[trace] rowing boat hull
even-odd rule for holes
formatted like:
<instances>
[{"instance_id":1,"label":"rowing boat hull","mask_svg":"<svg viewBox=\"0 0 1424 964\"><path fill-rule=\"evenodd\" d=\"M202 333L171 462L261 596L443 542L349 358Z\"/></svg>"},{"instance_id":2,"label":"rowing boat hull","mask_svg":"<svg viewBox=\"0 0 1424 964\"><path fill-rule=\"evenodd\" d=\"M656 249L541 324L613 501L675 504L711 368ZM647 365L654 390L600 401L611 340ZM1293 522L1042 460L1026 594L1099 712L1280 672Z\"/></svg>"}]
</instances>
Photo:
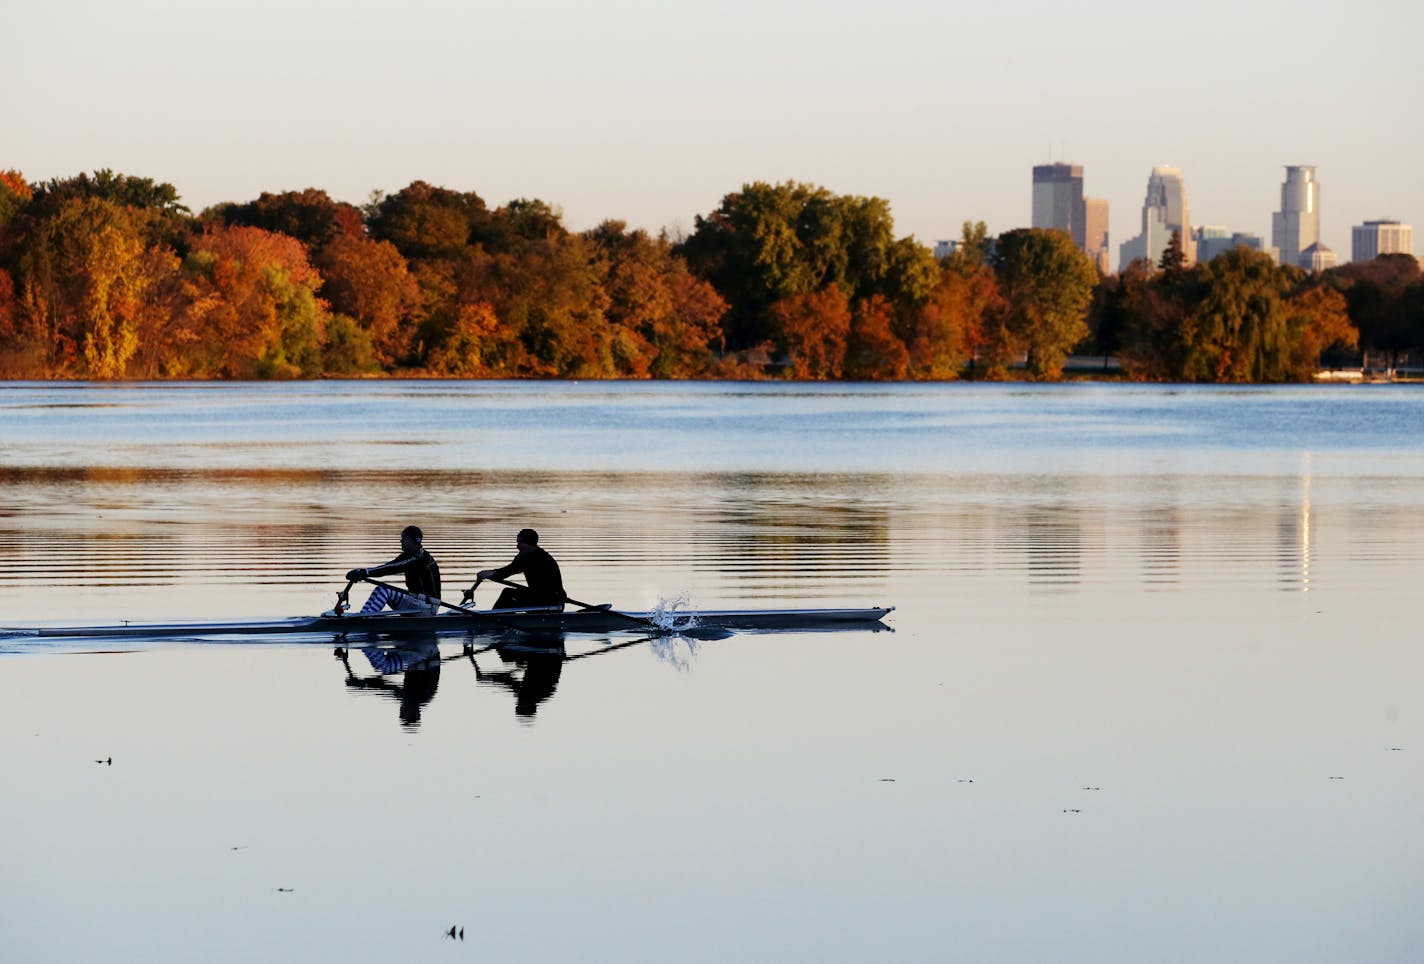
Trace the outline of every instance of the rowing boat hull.
<instances>
[{"instance_id":1,"label":"rowing boat hull","mask_svg":"<svg viewBox=\"0 0 1424 964\"><path fill-rule=\"evenodd\" d=\"M456 612L426 615L391 612L236 622L208 622L0 628L0 638L172 638L176 637L316 635L337 636L345 634L551 632L577 633L648 632L654 623L670 634L688 628L742 631L807 631L847 629L885 629L882 619L895 607L846 609L713 610L679 613L673 618L658 612L621 613L606 610L540 611L493 610L472 615Z\"/></svg>"}]
</instances>

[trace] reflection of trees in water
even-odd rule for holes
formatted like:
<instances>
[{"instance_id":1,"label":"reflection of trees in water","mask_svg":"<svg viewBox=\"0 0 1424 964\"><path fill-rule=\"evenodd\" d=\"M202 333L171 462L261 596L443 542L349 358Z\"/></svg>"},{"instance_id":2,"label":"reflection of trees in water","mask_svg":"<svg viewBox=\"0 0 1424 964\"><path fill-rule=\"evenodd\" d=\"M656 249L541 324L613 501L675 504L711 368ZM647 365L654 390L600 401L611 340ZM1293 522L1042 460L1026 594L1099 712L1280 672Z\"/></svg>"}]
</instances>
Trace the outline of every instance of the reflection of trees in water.
<instances>
[{"instance_id":1,"label":"reflection of trees in water","mask_svg":"<svg viewBox=\"0 0 1424 964\"><path fill-rule=\"evenodd\" d=\"M691 546L695 571L719 572L743 583L770 582L780 586L788 573L809 581L847 578L882 578L891 568L892 513L885 501L884 479L864 476L796 476L744 474L721 477L715 499L703 509L701 523L692 533Z\"/></svg>"},{"instance_id":2,"label":"reflection of trees in water","mask_svg":"<svg viewBox=\"0 0 1424 964\"><path fill-rule=\"evenodd\" d=\"M1033 505L1011 512L999 536L1001 549L1024 555L1029 584L1039 588L1060 589L1079 585L1081 581L1083 540L1081 519L1083 508L1069 504Z\"/></svg>"}]
</instances>

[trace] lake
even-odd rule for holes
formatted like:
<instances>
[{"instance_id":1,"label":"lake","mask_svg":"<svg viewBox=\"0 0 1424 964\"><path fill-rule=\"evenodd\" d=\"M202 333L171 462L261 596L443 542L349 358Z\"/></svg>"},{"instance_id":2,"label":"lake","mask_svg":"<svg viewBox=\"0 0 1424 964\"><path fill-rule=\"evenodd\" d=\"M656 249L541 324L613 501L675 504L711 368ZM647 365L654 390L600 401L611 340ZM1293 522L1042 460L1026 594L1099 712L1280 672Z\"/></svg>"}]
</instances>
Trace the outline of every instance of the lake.
<instances>
[{"instance_id":1,"label":"lake","mask_svg":"<svg viewBox=\"0 0 1424 964\"><path fill-rule=\"evenodd\" d=\"M462 654L460 640L443 640L438 672L387 675L355 648L344 665L327 643L253 639L79 645L0 636L0 961L252 961L256 960L1410 962L1424 959L1424 717L1418 586L1424 570L1424 391L1406 386L867 385L373 381L266 384L0 384L0 625L297 616L328 609L347 569L393 558L402 526L422 525L452 602L480 570L509 561L518 528L536 527L575 597L635 610L676 601L702 608L895 605L886 631L739 633L724 639L643 639L632 632L568 641L568 661Z\"/></svg>"}]
</instances>

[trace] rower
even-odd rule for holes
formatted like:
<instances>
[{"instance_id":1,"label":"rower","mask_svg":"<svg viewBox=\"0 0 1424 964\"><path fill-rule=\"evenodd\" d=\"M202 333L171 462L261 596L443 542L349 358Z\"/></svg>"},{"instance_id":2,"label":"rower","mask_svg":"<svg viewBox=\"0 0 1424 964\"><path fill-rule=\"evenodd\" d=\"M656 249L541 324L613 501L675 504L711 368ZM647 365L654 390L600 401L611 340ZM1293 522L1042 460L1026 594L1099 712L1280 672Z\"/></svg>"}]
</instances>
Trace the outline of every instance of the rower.
<instances>
[{"instance_id":1,"label":"rower","mask_svg":"<svg viewBox=\"0 0 1424 964\"><path fill-rule=\"evenodd\" d=\"M476 574L479 580L504 580L515 574L524 574L527 587L507 587L497 599L494 609L506 609L546 607L562 610L566 600L560 569L554 558L540 546L538 533L534 529L526 528L519 531L516 538L517 556L507 565L497 569L483 570Z\"/></svg>"},{"instance_id":2,"label":"rower","mask_svg":"<svg viewBox=\"0 0 1424 964\"><path fill-rule=\"evenodd\" d=\"M388 563L372 568L356 568L345 574L350 582L397 573L404 573L408 593L383 586L376 586L360 612L366 614L379 612L388 607L396 611L436 614L441 587L439 566L423 545L423 531L413 524L403 530L400 537L401 553ZM333 612L326 615L339 615Z\"/></svg>"}]
</instances>

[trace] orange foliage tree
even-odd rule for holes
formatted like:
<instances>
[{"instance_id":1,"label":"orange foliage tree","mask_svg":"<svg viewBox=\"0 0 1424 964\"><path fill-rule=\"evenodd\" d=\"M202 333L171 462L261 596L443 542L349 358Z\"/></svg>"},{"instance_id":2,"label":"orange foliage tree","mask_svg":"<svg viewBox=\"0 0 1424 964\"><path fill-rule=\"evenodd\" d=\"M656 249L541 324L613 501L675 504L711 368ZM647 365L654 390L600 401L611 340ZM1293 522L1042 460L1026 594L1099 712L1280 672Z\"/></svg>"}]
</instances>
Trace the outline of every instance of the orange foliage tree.
<instances>
[{"instance_id":1,"label":"orange foliage tree","mask_svg":"<svg viewBox=\"0 0 1424 964\"><path fill-rule=\"evenodd\" d=\"M103 199L84 197L66 200L51 213L26 227L19 264L20 302L24 320L19 339L28 340L41 373L47 377L123 378L151 372L134 372L131 367L142 341L158 341L167 325L169 308L163 295L176 268L177 260L167 249L146 243L147 221L143 213Z\"/></svg>"},{"instance_id":2,"label":"orange foliage tree","mask_svg":"<svg viewBox=\"0 0 1424 964\"><path fill-rule=\"evenodd\" d=\"M671 244L664 238L654 239L641 230L627 231L623 222L609 220L587 234L601 283L609 301L606 315L611 326L613 360L619 375L637 377L684 378L706 374L713 364L712 343L720 337L720 321L727 304L709 284L691 275L683 259L674 255Z\"/></svg>"},{"instance_id":3,"label":"orange foliage tree","mask_svg":"<svg viewBox=\"0 0 1424 964\"><path fill-rule=\"evenodd\" d=\"M907 376L909 365L909 353L904 343L893 331L894 313L888 300L882 296L876 295L858 302L853 312L847 341L843 374L847 379L864 380L902 380Z\"/></svg>"},{"instance_id":4,"label":"orange foliage tree","mask_svg":"<svg viewBox=\"0 0 1424 964\"><path fill-rule=\"evenodd\" d=\"M338 233L312 259L325 281L321 291L333 310L351 316L368 335L375 351L375 361L385 367L409 361L413 346L413 330L409 319L420 303L420 290L404 258L392 243Z\"/></svg>"},{"instance_id":5,"label":"orange foliage tree","mask_svg":"<svg viewBox=\"0 0 1424 964\"><path fill-rule=\"evenodd\" d=\"M788 358L788 373L792 378L811 380L837 379L841 377L845 359L846 345L851 325L851 311L845 292L837 283L819 290L790 296L772 303L769 313L776 335Z\"/></svg>"},{"instance_id":6,"label":"orange foliage tree","mask_svg":"<svg viewBox=\"0 0 1424 964\"><path fill-rule=\"evenodd\" d=\"M192 377L248 378L293 377L320 373L321 351L328 306L315 295L322 279L307 259L306 248L294 238L252 227L218 227L211 227L195 237L184 265L184 303L176 334L182 348L184 373Z\"/></svg>"}]
</instances>

